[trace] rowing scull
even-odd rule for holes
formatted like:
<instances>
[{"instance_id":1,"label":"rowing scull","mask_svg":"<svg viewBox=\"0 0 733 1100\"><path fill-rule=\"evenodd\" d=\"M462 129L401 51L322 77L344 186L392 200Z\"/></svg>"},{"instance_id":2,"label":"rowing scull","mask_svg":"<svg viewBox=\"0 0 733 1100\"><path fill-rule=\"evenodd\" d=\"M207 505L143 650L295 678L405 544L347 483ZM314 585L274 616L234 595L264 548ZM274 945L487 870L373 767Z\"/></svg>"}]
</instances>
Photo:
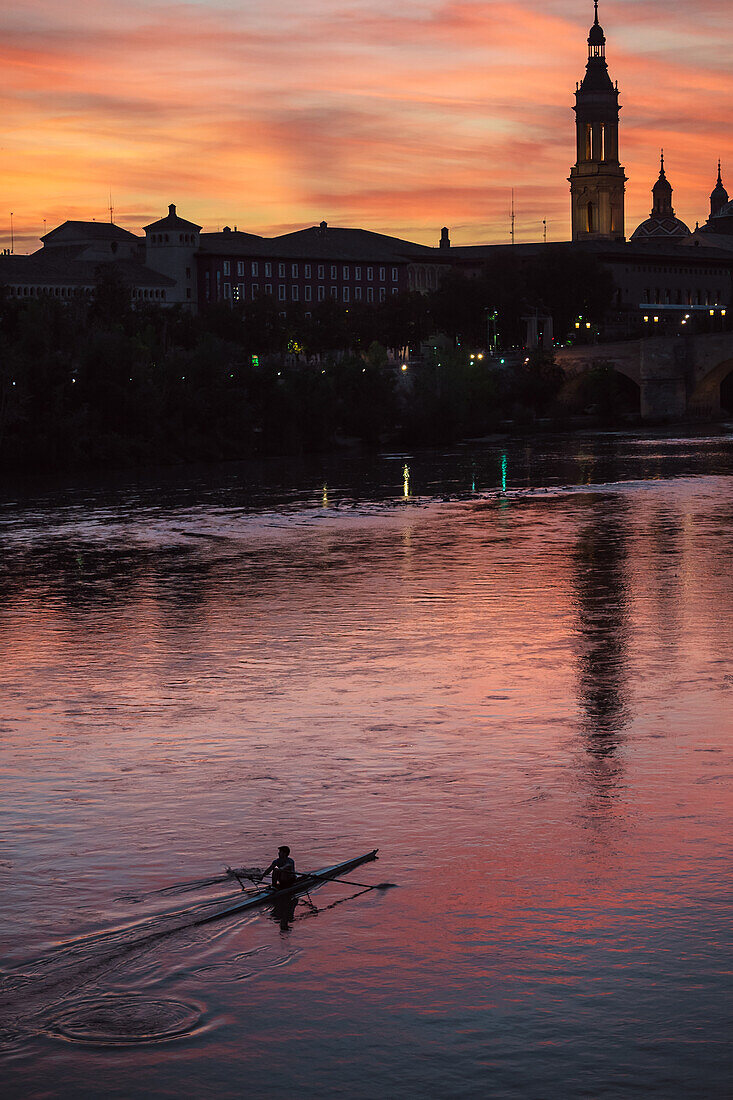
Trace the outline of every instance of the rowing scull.
<instances>
[{"instance_id":1,"label":"rowing scull","mask_svg":"<svg viewBox=\"0 0 733 1100\"><path fill-rule=\"evenodd\" d=\"M197 919L193 924L198 925L255 908L273 904L287 898L296 897L352 871L363 864L377 859L378 848L360 856L317 871L300 875L296 883L289 887L276 890L269 888L262 890L220 910Z\"/></svg>"}]
</instances>

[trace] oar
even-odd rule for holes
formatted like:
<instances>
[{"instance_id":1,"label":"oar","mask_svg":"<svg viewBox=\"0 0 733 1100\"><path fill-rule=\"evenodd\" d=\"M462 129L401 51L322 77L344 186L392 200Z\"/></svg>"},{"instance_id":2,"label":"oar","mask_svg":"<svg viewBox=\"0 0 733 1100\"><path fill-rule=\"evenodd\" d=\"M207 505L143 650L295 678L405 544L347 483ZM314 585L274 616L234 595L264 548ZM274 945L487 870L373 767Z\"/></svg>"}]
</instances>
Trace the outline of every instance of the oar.
<instances>
[{"instance_id":1,"label":"oar","mask_svg":"<svg viewBox=\"0 0 733 1100\"><path fill-rule=\"evenodd\" d=\"M243 892L246 892L247 888L242 881L239 873L234 869L230 867L226 867L226 877L233 877L239 884ZM255 886L255 875L244 875L245 878ZM257 880L260 882L261 878Z\"/></svg>"},{"instance_id":2,"label":"oar","mask_svg":"<svg viewBox=\"0 0 733 1100\"><path fill-rule=\"evenodd\" d=\"M368 884L358 883L351 880L345 880L338 878L340 879L331 879L327 881L331 881L354 886L362 887L365 889L370 889L383 890L397 886L398 884L387 882L376 884Z\"/></svg>"},{"instance_id":3,"label":"oar","mask_svg":"<svg viewBox=\"0 0 733 1100\"><path fill-rule=\"evenodd\" d=\"M378 884L370 884L358 883L351 880L346 880L325 875L309 874L307 873L299 876L304 879L313 878L327 882L334 882L361 887L365 889L374 889L381 890L396 887L397 884L387 882Z\"/></svg>"}]
</instances>

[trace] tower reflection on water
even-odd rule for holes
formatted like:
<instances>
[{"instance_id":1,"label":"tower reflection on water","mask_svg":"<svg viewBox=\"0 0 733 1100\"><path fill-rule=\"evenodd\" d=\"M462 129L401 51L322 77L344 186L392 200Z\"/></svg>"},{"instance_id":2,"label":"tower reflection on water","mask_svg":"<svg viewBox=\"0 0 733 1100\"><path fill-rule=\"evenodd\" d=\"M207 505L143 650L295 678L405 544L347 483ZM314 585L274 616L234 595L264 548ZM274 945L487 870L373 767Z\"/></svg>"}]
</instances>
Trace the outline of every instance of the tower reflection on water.
<instances>
[{"instance_id":1,"label":"tower reflection on water","mask_svg":"<svg viewBox=\"0 0 733 1100\"><path fill-rule=\"evenodd\" d=\"M628 577L628 508L625 502L604 497L590 505L591 518L581 530L574 556L574 602L578 672L578 700L583 713L582 728L588 752L600 759L614 757L624 728L629 721L628 692L628 654L630 631Z\"/></svg>"}]
</instances>

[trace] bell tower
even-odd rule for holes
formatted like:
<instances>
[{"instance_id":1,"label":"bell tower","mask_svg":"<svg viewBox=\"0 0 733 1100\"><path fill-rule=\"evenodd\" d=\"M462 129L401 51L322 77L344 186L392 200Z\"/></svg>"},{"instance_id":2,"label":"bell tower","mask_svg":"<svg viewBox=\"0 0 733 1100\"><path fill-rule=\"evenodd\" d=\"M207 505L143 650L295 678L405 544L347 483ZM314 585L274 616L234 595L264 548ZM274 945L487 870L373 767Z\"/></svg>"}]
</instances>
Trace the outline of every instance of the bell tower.
<instances>
[{"instance_id":1,"label":"bell tower","mask_svg":"<svg viewBox=\"0 0 733 1100\"><path fill-rule=\"evenodd\" d=\"M595 20L588 38L588 61L583 82L576 86L576 106L577 160L571 171L572 241L593 240L625 240L625 172L619 161L618 131L620 110L618 85L614 85L609 76L605 54L606 39L598 18L598 0L595 0Z\"/></svg>"}]
</instances>

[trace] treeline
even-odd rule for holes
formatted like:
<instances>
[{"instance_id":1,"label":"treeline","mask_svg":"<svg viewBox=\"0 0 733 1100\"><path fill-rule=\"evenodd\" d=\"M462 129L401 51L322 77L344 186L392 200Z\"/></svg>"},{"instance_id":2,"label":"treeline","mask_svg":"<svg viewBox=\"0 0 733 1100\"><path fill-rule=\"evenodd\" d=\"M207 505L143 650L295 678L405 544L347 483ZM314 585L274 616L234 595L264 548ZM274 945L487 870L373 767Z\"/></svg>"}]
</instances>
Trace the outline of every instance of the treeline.
<instances>
[{"instance_id":1,"label":"treeline","mask_svg":"<svg viewBox=\"0 0 733 1100\"><path fill-rule=\"evenodd\" d=\"M283 311L269 296L252 303L214 306L195 317L179 309L131 308L128 291L102 273L91 302L0 298L0 463L3 469L39 470L63 467L207 461L328 449L339 442L357 441L371 447L390 439L412 445L431 445L492 430L508 417L529 420L550 411L564 379L550 358L537 354L513 369L469 357L469 349L486 345L486 309L498 310L504 343L517 343L528 298L552 302L563 324L579 312L600 317L610 293L601 270L580 269L586 259L561 257L564 273L553 270L549 248L544 268L519 268L501 278L489 268L479 280L450 276L433 295L402 294L379 304L344 307L328 300L313 307L309 318L301 307ZM405 375L388 360L387 349L418 348L430 336L423 362Z\"/></svg>"}]
</instances>

